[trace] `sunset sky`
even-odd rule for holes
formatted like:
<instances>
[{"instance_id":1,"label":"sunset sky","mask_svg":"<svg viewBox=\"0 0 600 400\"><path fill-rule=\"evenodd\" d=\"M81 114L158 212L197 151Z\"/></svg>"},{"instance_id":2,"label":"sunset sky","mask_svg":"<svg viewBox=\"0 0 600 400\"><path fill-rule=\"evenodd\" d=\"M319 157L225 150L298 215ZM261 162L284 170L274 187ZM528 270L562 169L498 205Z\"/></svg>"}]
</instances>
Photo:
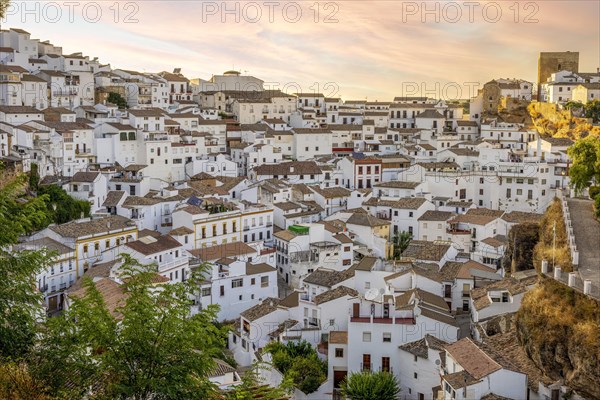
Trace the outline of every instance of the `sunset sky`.
<instances>
[{"instance_id":1,"label":"sunset sky","mask_svg":"<svg viewBox=\"0 0 600 400\"><path fill-rule=\"evenodd\" d=\"M227 8L234 11L225 15L222 2L144 0L139 2L119 2L118 13L113 1L81 2L72 9L72 23L67 2L13 2L2 28L15 27L27 30L32 36L62 46L64 53L81 52L113 67L150 72L171 71L178 66L188 78L207 78L233 68L270 82L270 87L298 87L305 92L318 90L329 96L341 96L345 99L391 100L394 96L415 95L416 90L434 97L469 98L469 89L498 77L520 78L536 82L537 59L540 51L580 51L580 71L591 72L600 66L600 1L554 1L520 2L516 8L513 1L481 2L471 8L464 2L341 1L331 2L300 1L294 2L227 2Z\"/></svg>"}]
</instances>

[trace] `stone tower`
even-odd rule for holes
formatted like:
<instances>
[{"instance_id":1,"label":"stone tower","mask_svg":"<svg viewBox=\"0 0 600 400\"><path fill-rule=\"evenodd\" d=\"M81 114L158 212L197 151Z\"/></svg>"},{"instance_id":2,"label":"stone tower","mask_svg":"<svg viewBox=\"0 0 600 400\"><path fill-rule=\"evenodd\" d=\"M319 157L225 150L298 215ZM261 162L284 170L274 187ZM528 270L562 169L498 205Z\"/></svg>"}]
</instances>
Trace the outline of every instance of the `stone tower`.
<instances>
[{"instance_id":1,"label":"stone tower","mask_svg":"<svg viewBox=\"0 0 600 400\"><path fill-rule=\"evenodd\" d=\"M541 84L546 82L553 72L554 73L563 70L567 70L573 72L578 72L579 64L579 52L574 52L568 51L566 52L541 52L538 61L538 99L540 98L541 92Z\"/></svg>"}]
</instances>

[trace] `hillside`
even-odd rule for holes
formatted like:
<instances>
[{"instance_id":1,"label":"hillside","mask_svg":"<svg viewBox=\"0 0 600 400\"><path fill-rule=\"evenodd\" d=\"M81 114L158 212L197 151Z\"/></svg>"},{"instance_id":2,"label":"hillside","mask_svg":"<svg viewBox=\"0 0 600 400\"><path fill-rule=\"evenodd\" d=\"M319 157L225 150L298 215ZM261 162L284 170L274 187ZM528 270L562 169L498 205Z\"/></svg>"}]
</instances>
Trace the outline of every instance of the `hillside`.
<instances>
[{"instance_id":1,"label":"hillside","mask_svg":"<svg viewBox=\"0 0 600 400\"><path fill-rule=\"evenodd\" d=\"M593 300L551 279L542 277L536 287L527 293L517 314L516 327L518 340L537 367L544 371L545 375L555 380L564 379L565 383L582 395L589 398L600 398L600 304Z\"/></svg>"},{"instance_id":2,"label":"hillside","mask_svg":"<svg viewBox=\"0 0 600 400\"><path fill-rule=\"evenodd\" d=\"M544 258L549 261L550 266L552 265L553 255L553 249L555 249L554 260L556 266L560 266L563 272L571 272L573 269L570 252L568 247L566 227L565 228L561 203L556 197L544 214L540 222L539 239L533 250L533 265L539 271L541 267L541 262ZM556 222L556 240L554 244L554 222Z\"/></svg>"},{"instance_id":3,"label":"hillside","mask_svg":"<svg viewBox=\"0 0 600 400\"><path fill-rule=\"evenodd\" d=\"M588 119L580 117L570 110L559 110L557 104L532 102L527 108L533 124L540 135L544 136L561 137L569 138L574 140L583 138L589 135L595 135L600 136L600 126L593 126Z\"/></svg>"}]
</instances>

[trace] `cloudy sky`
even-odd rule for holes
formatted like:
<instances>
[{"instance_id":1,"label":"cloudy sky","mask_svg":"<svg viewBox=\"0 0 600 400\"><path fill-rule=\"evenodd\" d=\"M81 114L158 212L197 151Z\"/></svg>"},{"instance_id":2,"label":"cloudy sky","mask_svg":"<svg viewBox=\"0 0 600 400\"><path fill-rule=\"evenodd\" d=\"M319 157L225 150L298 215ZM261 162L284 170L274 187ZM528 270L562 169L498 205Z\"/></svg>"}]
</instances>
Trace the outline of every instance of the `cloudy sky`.
<instances>
[{"instance_id":1,"label":"cloudy sky","mask_svg":"<svg viewBox=\"0 0 600 400\"><path fill-rule=\"evenodd\" d=\"M135 2L98 1L94 2L14 1L1 27L19 27L28 31L35 37L62 46L65 53L82 52L116 68L155 72L181 67L186 77L208 79L211 75L234 69L259 77L272 87L309 92L317 90L329 96L341 96L345 99L391 100L394 96L422 94L446 98L467 98L476 87L493 78L504 77L537 80L537 58L540 51L580 51L580 71L595 71L600 65L600 1L490 1L468 2L436 1L295 1L176 1L146 0Z\"/></svg>"}]
</instances>

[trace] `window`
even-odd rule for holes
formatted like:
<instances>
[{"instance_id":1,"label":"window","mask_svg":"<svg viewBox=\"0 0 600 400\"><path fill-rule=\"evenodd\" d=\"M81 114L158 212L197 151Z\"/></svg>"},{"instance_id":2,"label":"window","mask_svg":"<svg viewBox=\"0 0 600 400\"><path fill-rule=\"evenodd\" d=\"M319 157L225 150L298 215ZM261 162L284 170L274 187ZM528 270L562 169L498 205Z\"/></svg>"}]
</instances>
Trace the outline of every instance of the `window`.
<instances>
[{"instance_id":1,"label":"window","mask_svg":"<svg viewBox=\"0 0 600 400\"><path fill-rule=\"evenodd\" d=\"M384 332L383 335L383 342L391 342L391 333L389 332Z\"/></svg>"},{"instance_id":2,"label":"window","mask_svg":"<svg viewBox=\"0 0 600 400\"><path fill-rule=\"evenodd\" d=\"M255 278L251 278L251 285L255 285L256 281Z\"/></svg>"},{"instance_id":3,"label":"window","mask_svg":"<svg viewBox=\"0 0 600 400\"><path fill-rule=\"evenodd\" d=\"M414 362L417 362L418 360L418 356L416 355L414 355Z\"/></svg>"},{"instance_id":4,"label":"window","mask_svg":"<svg viewBox=\"0 0 600 400\"><path fill-rule=\"evenodd\" d=\"M211 288L209 287L205 288L202 288L201 293L202 297L209 296L211 296Z\"/></svg>"},{"instance_id":5,"label":"window","mask_svg":"<svg viewBox=\"0 0 600 400\"><path fill-rule=\"evenodd\" d=\"M371 342L371 332L363 332L363 342Z\"/></svg>"},{"instance_id":6,"label":"window","mask_svg":"<svg viewBox=\"0 0 600 400\"><path fill-rule=\"evenodd\" d=\"M242 287L243 285L243 279L241 278L237 279L232 280L232 288Z\"/></svg>"},{"instance_id":7,"label":"window","mask_svg":"<svg viewBox=\"0 0 600 400\"><path fill-rule=\"evenodd\" d=\"M268 287L269 283L269 277L267 276L262 276L261 279L261 287Z\"/></svg>"},{"instance_id":8,"label":"window","mask_svg":"<svg viewBox=\"0 0 600 400\"><path fill-rule=\"evenodd\" d=\"M344 357L344 349L342 348L335 348L335 356L336 358L340 358Z\"/></svg>"},{"instance_id":9,"label":"window","mask_svg":"<svg viewBox=\"0 0 600 400\"><path fill-rule=\"evenodd\" d=\"M414 379L418 379L418 375L417 372L414 372L414 376L413 374L414 378Z\"/></svg>"},{"instance_id":10,"label":"window","mask_svg":"<svg viewBox=\"0 0 600 400\"><path fill-rule=\"evenodd\" d=\"M88 252L88 246L86 243L83 247L83 252L86 253Z\"/></svg>"}]
</instances>

